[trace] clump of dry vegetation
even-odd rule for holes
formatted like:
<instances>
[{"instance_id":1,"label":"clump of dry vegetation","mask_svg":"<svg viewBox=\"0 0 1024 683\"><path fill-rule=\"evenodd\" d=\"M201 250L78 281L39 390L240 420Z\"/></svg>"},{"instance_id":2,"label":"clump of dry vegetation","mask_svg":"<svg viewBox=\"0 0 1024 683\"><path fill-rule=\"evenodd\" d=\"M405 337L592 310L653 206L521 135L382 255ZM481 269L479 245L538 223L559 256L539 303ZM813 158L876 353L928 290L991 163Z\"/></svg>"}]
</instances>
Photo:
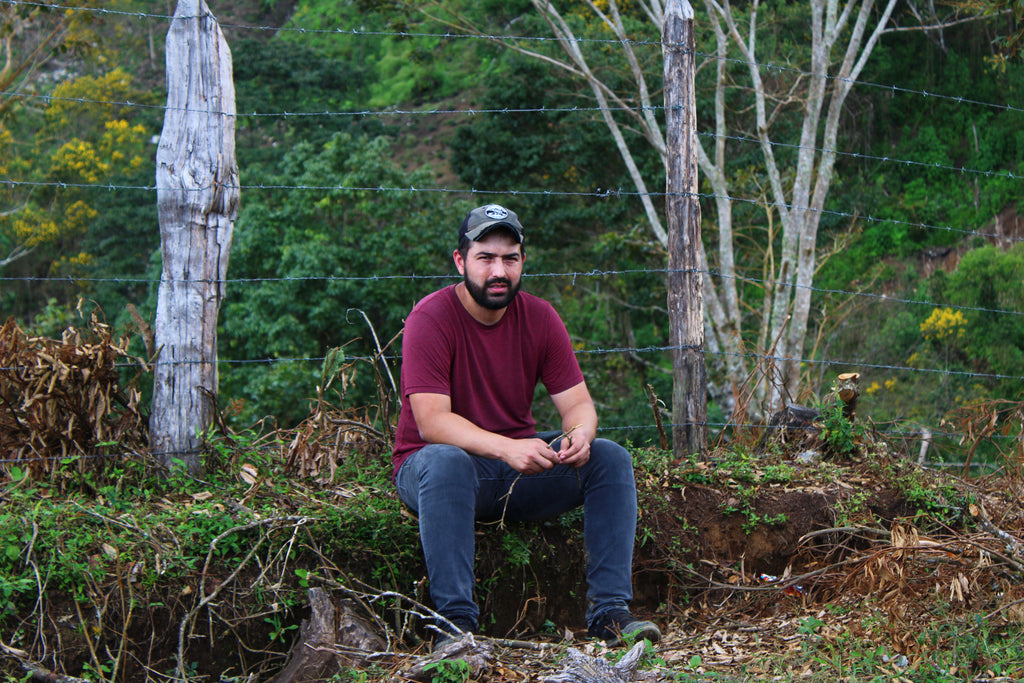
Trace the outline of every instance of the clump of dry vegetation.
<instances>
[{"instance_id":1,"label":"clump of dry vegetation","mask_svg":"<svg viewBox=\"0 0 1024 683\"><path fill-rule=\"evenodd\" d=\"M128 351L129 337L115 338L111 329L94 315L87 328L68 327L60 340L29 336L10 318L0 329L0 449L6 470L13 464L28 469L33 477L47 476L68 459L73 458L77 468L104 469L104 462L91 456L102 455L111 448L139 450L146 444L146 420L139 403L141 394L134 386L122 384L120 361L139 362Z\"/></svg>"}]
</instances>

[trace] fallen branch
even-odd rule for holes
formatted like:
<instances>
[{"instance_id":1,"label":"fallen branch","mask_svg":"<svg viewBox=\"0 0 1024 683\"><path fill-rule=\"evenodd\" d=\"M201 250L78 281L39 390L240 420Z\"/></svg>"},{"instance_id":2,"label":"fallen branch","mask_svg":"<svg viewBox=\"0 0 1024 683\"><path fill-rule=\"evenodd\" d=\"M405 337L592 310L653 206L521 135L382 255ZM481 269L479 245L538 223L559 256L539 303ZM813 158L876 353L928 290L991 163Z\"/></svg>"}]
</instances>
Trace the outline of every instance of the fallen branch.
<instances>
[{"instance_id":1,"label":"fallen branch","mask_svg":"<svg viewBox=\"0 0 1024 683\"><path fill-rule=\"evenodd\" d=\"M18 660L27 675L26 680L34 681L40 683L90 683L83 679L75 678L52 672L31 661L27 652L8 645L0 639L0 652L6 655Z\"/></svg>"},{"instance_id":2,"label":"fallen branch","mask_svg":"<svg viewBox=\"0 0 1024 683\"><path fill-rule=\"evenodd\" d=\"M983 506L979 505L971 504L968 511L972 517L981 527L1001 540L1006 544L1006 549L1013 557L1012 562L1018 571L1024 572L1024 566L1020 563L1024 562L1024 547L1018 539L1005 531L995 526L989 517Z\"/></svg>"},{"instance_id":3,"label":"fallen branch","mask_svg":"<svg viewBox=\"0 0 1024 683\"><path fill-rule=\"evenodd\" d=\"M591 657L574 648L569 648L563 663L562 672L544 678L544 683L628 683L634 680L640 660L646 648L646 642L638 642L614 666L602 657Z\"/></svg>"}]
</instances>

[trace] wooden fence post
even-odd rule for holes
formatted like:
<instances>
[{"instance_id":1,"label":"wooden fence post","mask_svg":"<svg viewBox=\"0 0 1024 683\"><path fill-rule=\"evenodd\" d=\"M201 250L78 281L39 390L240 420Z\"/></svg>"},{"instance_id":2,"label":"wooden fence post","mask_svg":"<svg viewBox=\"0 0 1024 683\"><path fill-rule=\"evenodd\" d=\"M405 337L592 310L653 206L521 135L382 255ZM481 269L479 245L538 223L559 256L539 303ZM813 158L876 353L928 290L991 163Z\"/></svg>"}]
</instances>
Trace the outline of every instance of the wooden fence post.
<instances>
[{"instance_id":1,"label":"wooden fence post","mask_svg":"<svg viewBox=\"0 0 1024 683\"><path fill-rule=\"evenodd\" d=\"M151 449L170 469L181 463L193 474L201 470L199 433L212 423L218 383L216 336L217 317L223 296L232 231L239 201L238 172L235 154L235 101L230 50L218 24L203 0L179 0L166 40L167 107L158 150L156 180L163 263L155 325L157 351L150 433Z\"/></svg>"},{"instance_id":2,"label":"wooden fence post","mask_svg":"<svg viewBox=\"0 0 1024 683\"><path fill-rule=\"evenodd\" d=\"M688 0L669 0L666 5L663 33L666 135L668 158L667 183L667 211L669 270L667 298L673 363L673 450L677 458L696 453L703 454L707 448L707 378L703 352L704 336L704 310L699 253L701 236L701 219L697 182L694 12Z\"/></svg>"}]
</instances>

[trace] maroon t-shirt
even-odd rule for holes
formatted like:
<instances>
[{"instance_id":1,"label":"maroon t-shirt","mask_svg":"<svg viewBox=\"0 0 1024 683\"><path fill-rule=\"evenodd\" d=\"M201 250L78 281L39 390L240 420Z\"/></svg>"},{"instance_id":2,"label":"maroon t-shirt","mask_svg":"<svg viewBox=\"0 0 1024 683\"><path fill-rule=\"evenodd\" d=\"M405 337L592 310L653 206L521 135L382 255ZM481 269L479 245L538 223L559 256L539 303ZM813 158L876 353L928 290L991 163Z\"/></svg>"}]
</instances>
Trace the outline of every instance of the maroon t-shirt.
<instances>
[{"instance_id":1,"label":"maroon t-shirt","mask_svg":"<svg viewBox=\"0 0 1024 683\"><path fill-rule=\"evenodd\" d=\"M394 474L409 455L428 444L420 437L408 398L417 392L449 395L453 412L486 430L512 438L532 437L536 431L531 409L537 383L541 381L552 396L579 384L584 379L563 322L549 303L535 296L519 291L497 324L488 327L474 319L461 303L453 285L428 295L415 306L406 320L403 342L401 377L401 407L393 456Z\"/></svg>"}]
</instances>

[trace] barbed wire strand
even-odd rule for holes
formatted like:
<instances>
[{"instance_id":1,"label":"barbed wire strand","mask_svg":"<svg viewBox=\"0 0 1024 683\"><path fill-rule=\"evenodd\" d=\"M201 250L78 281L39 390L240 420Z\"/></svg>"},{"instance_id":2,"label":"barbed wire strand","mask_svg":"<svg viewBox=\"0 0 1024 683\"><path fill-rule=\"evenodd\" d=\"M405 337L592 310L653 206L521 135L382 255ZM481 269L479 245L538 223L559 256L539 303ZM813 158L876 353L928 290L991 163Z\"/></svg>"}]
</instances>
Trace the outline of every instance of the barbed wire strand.
<instances>
[{"instance_id":1,"label":"barbed wire strand","mask_svg":"<svg viewBox=\"0 0 1024 683\"><path fill-rule=\"evenodd\" d=\"M369 30L337 27L321 29L316 28L285 26L280 27L247 25L217 22L223 28L242 30L292 33L313 35L368 36L399 38L424 38L454 40L481 40L491 42L508 42L519 41L545 43L558 43L561 39L552 36L506 35L501 34L453 33ZM787 64L752 62L732 57L721 57L715 53L703 53L695 50L694 55L709 60L721 59L730 63L805 77L823 77L827 80L831 80L884 90L895 93L947 100L960 104L968 104L1010 111L1024 111L1024 109L1013 105L988 102L957 96L847 78L807 71ZM155 19L168 22L174 19L174 15L159 14L83 6L79 6L23 0L0 0L0 4L43 8L68 12L93 12L105 15L144 19ZM647 46L663 49L664 45L660 38L647 40L598 38L577 37L580 44ZM180 17L184 19L215 17L211 14Z\"/></svg>"},{"instance_id":2,"label":"barbed wire strand","mask_svg":"<svg viewBox=\"0 0 1024 683\"><path fill-rule=\"evenodd\" d=\"M286 119L293 117L357 117L362 118L404 116L449 115L456 114L470 116L485 114L506 115L513 114L596 113L630 111L638 112L665 110L664 106L612 107L571 107L504 108L500 109L456 109L406 110L391 109L381 110L302 112L240 112L230 116L241 117L265 117ZM853 152L774 141L767 141L770 147L826 154L866 161L923 168L957 173L1018 180L1024 177L1013 172L978 169L954 165ZM204 110L135 103L129 100L121 101L99 100L77 97L59 97L41 94L23 94L13 91L0 91L0 96L21 97L27 99L39 99L45 102L60 101L82 104L151 109L212 114L217 113ZM762 145L759 139L745 135L728 135L697 131L698 137L729 140L746 144ZM603 121L594 121L598 125L604 126Z\"/></svg>"},{"instance_id":3,"label":"barbed wire strand","mask_svg":"<svg viewBox=\"0 0 1024 683\"><path fill-rule=\"evenodd\" d=\"M762 363L796 362L802 365L813 365L829 367L836 366L846 369L868 369L944 375L953 377L1007 381L1024 381L1024 376L952 370L945 368L930 368L867 362L859 359L832 359L798 358L761 353L748 352L744 353L704 349L691 345L650 345L642 347L601 347L578 349L574 352L579 356L591 356L654 353L662 353L678 350L697 350L710 357L737 357ZM322 364L327 358L320 356L299 356L253 359L217 359L216 363L223 366L272 365L284 363L313 363ZM380 356L349 356L346 360L374 363L379 357L393 364L401 361L401 355L385 354ZM209 360L156 361L166 366L207 365ZM126 369L147 368L148 364L138 361L120 361L113 364L115 368ZM0 366L0 372L20 372L35 366Z\"/></svg>"},{"instance_id":4,"label":"barbed wire strand","mask_svg":"<svg viewBox=\"0 0 1024 683\"><path fill-rule=\"evenodd\" d=\"M644 196L662 198L677 196L694 196L700 199L725 199L729 201L755 205L761 208L782 208L796 212L803 211L819 213L824 216L909 227L914 229L931 230L1011 242L1024 242L1024 237L983 232L978 230L908 221L837 210L819 209L778 202L767 202L762 199L757 199L710 193L695 193L639 192L620 189L588 191L524 190L484 190L475 188L354 186L332 185L234 185L220 184L219 188L231 188L243 191L261 190L339 192L419 192L474 196L479 195L499 196L590 197L605 199L615 197L637 197ZM8 178L0 178L0 185L17 186L116 190L157 191L156 186L121 185L97 183L72 183L57 181L21 181ZM184 188L185 192L207 192L211 186Z\"/></svg>"},{"instance_id":5,"label":"barbed wire strand","mask_svg":"<svg viewBox=\"0 0 1024 683\"><path fill-rule=\"evenodd\" d=\"M826 288L789 282L784 282L744 275L726 275L716 270L655 268L634 269L574 271L523 274L523 279L570 279L574 281L594 277L634 275L668 275L674 273L697 273L716 278L736 280L740 282L768 287L778 287L808 290L814 293L867 298L889 303L950 309L956 311L991 313L1001 315L1024 316L1024 311L963 305L954 303L912 299L871 292ZM161 282L228 285L277 283L344 282L416 281L420 280L433 281L458 280L460 276L450 273L426 275L408 274L353 276L320 276L245 278L203 279L90 277L20 276L0 276L0 282L42 282L71 283L77 285L94 283L137 284L157 285Z\"/></svg>"}]
</instances>

